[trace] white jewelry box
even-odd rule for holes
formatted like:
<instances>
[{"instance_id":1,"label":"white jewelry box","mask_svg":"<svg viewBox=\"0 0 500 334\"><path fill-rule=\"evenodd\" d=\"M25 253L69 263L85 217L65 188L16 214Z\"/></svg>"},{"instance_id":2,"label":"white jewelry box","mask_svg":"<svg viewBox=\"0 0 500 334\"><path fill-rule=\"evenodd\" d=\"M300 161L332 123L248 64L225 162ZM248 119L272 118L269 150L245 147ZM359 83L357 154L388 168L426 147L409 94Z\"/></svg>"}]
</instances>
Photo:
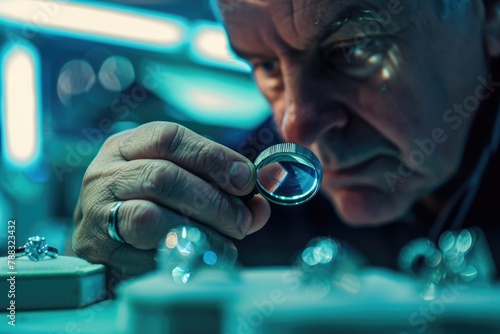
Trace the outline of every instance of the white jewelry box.
<instances>
[{"instance_id":1,"label":"white jewelry box","mask_svg":"<svg viewBox=\"0 0 500 334\"><path fill-rule=\"evenodd\" d=\"M105 267L101 265L95 265L77 257L59 256L55 258L47 257L43 260L34 262L25 257L15 258L15 270L9 269L7 257L0 257L0 290L4 295L0 300L0 308L6 310L14 300L16 310L39 310L48 309L79 308L102 300L106 297L105 274Z\"/></svg>"}]
</instances>

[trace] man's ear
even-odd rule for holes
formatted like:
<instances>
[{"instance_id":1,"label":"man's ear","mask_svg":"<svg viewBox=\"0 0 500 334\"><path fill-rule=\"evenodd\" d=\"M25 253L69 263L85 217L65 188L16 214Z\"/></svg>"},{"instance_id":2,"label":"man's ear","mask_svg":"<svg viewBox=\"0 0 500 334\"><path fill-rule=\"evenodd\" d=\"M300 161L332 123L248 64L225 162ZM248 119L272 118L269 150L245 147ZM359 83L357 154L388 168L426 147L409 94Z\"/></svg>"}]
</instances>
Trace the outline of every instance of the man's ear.
<instances>
[{"instance_id":1,"label":"man's ear","mask_svg":"<svg viewBox=\"0 0 500 334\"><path fill-rule=\"evenodd\" d=\"M496 57L500 56L500 0L475 0L475 9L483 23L485 40L486 45L488 53L491 57Z\"/></svg>"}]
</instances>

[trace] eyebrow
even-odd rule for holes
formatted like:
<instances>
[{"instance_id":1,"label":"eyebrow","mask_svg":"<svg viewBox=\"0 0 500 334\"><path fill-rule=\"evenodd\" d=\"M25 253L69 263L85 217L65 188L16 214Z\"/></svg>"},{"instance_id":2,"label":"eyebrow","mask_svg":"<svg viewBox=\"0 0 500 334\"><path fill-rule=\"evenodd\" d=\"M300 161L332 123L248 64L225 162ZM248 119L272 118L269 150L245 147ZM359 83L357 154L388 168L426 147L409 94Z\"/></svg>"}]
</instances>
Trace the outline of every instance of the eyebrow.
<instances>
[{"instance_id":1,"label":"eyebrow","mask_svg":"<svg viewBox=\"0 0 500 334\"><path fill-rule=\"evenodd\" d=\"M263 54L247 52L239 49L235 47L234 46L231 42L230 44L230 47L231 51L237 55L237 56L246 60L248 59L255 58L273 58L271 57Z\"/></svg>"},{"instance_id":2,"label":"eyebrow","mask_svg":"<svg viewBox=\"0 0 500 334\"><path fill-rule=\"evenodd\" d=\"M319 32L312 41L319 45L323 44L330 36L340 30L344 26L351 23L359 25L364 24L367 22L381 22L379 18L372 14L378 9L372 5L366 4L352 4L343 8L335 15L331 18L327 24L320 28ZM238 56L245 59L256 58L272 58L272 56L244 51L237 48L230 42L230 49Z\"/></svg>"},{"instance_id":3,"label":"eyebrow","mask_svg":"<svg viewBox=\"0 0 500 334\"><path fill-rule=\"evenodd\" d=\"M379 17L374 15L377 9L375 6L367 4L353 4L344 8L336 15L331 19L329 23L322 27L316 39L315 38L317 44L323 44L325 40L348 24L361 25L365 24L368 22L377 22L384 23Z\"/></svg>"}]
</instances>

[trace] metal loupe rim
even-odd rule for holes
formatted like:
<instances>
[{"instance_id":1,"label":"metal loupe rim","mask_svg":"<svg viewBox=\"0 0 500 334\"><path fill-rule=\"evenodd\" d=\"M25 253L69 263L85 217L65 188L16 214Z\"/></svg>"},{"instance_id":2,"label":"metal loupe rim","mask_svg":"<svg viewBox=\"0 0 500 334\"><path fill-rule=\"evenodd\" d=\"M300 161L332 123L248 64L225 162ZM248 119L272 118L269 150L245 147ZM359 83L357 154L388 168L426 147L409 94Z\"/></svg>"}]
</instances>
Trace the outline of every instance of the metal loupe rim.
<instances>
[{"instance_id":1,"label":"metal loupe rim","mask_svg":"<svg viewBox=\"0 0 500 334\"><path fill-rule=\"evenodd\" d=\"M297 205L306 202L315 196L319 190L321 186L322 177L323 173L321 163L315 154L305 147L292 143L282 143L271 146L259 154L254 163L256 170L260 169L262 164L266 164L271 158L274 161L281 156L295 156L309 163L312 168L314 168L318 176L316 185L314 190L300 196L287 199L281 199L273 196L257 182L257 188L264 197L271 202L282 205Z\"/></svg>"}]
</instances>

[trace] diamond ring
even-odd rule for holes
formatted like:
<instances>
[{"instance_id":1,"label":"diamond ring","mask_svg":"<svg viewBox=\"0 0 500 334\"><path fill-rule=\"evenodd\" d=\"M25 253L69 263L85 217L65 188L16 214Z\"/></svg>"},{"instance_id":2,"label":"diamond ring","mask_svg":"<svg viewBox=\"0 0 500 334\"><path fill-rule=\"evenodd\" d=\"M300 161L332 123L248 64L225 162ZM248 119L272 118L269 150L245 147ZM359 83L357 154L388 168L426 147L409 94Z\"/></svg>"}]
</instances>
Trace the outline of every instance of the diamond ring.
<instances>
[{"instance_id":1,"label":"diamond ring","mask_svg":"<svg viewBox=\"0 0 500 334\"><path fill-rule=\"evenodd\" d=\"M38 261L43 260L47 255L53 258L57 258L58 254L58 250L54 247L49 246L45 241L45 237L34 236L29 238L27 243L23 246L16 249L15 254L16 258L19 257L26 256L32 261Z\"/></svg>"},{"instance_id":2,"label":"diamond ring","mask_svg":"<svg viewBox=\"0 0 500 334\"><path fill-rule=\"evenodd\" d=\"M123 201L119 201L114 205L109 214L108 221L108 233L111 238L115 241L123 243L125 243L125 242L121 236L119 235L117 227L117 220L118 210L124 202Z\"/></svg>"}]
</instances>

